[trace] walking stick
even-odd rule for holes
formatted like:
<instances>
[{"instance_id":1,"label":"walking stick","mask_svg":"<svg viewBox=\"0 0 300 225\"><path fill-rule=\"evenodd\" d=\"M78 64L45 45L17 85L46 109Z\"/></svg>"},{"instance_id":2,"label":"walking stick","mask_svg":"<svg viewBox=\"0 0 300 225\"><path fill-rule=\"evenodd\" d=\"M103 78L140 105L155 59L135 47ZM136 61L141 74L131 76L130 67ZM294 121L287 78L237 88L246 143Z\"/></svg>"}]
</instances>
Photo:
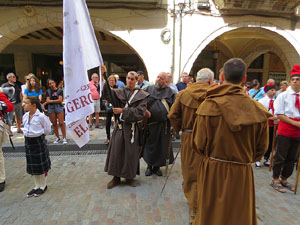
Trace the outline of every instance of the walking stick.
<instances>
[{"instance_id":1,"label":"walking stick","mask_svg":"<svg viewBox=\"0 0 300 225\"><path fill-rule=\"evenodd\" d=\"M143 154L146 142L147 136L147 128L148 130L147 125L148 117L145 116L142 123L143 123L144 130L143 131L143 139L139 152L139 160L143 155Z\"/></svg>"},{"instance_id":2,"label":"walking stick","mask_svg":"<svg viewBox=\"0 0 300 225\"><path fill-rule=\"evenodd\" d=\"M171 131L168 145L168 152L166 161L165 174L165 178L168 174L168 170L170 158L170 156L172 148L172 137L173 135Z\"/></svg>"},{"instance_id":3,"label":"walking stick","mask_svg":"<svg viewBox=\"0 0 300 225\"><path fill-rule=\"evenodd\" d=\"M270 171L272 170L273 162L274 147L275 143L276 133L277 128L277 124L274 125L273 135L272 146L271 157L270 161L269 170Z\"/></svg>"},{"instance_id":4,"label":"walking stick","mask_svg":"<svg viewBox=\"0 0 300 225\"><path fill-rule=\"evenodd\" d=\"M14 151L15 149L15 148L12 140L10 136L9 137L9 138L11 145L13 149Z\"/></svg>"},{"instance_id":5,"label":"walking stick","mask_svg":"<svg viewBox=\"0 0 300 225\"><path fill-rule=\"evenodd\" d=\"M181 149L181 144L180 147L176 155L173 163L170 169L169 175L166 177L165 182L162 189L160 193L160 197L161 196L164 190L167 183L168 179L171 174L171 172L175 164L177 158Z\"/></svg>"},{"instance_id":6,"label":"walking stick","mask_svg":"<svg viewBox=\"0 0 300 225\"><path fill-rule=\"evenodd\" d=\"M300 154L299 157L297 167L296 181L294 193L295 195L297 192L298 184L299 180L300 166Z\"/></svg>"}]
</instances>

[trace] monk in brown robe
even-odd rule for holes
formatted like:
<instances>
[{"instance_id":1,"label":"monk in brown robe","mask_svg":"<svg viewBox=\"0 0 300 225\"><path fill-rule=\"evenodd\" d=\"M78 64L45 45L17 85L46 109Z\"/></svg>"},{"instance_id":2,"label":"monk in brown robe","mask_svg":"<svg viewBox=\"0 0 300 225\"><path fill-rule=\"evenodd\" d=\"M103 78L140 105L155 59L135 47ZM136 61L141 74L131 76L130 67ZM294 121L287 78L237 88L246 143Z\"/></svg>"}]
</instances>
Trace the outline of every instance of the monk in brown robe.
<instances>
[{"instance_id":1,"label":"monk in brown robe","mask_svg":"<svg viewBox=\"0 0 300 225\"><path fill-rule=\"evenodd\" d=\"M253 172L251 164L260 159L264 154L268 147L268 118L272 116L261 104L255 101L243 92L241 84L246 78L246 64L240 59L234 58L229 60L225 63L221 81L224 81L222 85L214 87L208 90L206 98L196 111L197 116L192 134L196 151L205 158L199 162L198 179L198 205L196 217L193 223L195 225L257 225L256 211L255 206L255 192Z\"/></svg>"},{"instance_id":2,"label":"monk in brown robe","mask_svg":"<svg viewBox=\"0 0 300 225\"><path fill-rule=\"evenodd\" d=\"M214 74L209 68L205 68L200 70L197 74L196 83L191 84L185 89L180 92L176 97L175 103L172 106L168 118L170 119L172 126L177 133L182 129L181 142L181 163L183 179L183 184L182 184L184 193L188 201L189 207L189 221L191 224L195 217L197 209L197 174L199 163L202 157L193 150L192 131L193 127L196 117L196 111L198 107L203 101L205 98L207 89L210 88L213 82Z\"/></svg>"},{"instance_id":3,"label":"monk in brown robe","mask_svg":"<svg viewBox=\"0 0 300 225\"><path fill-rule=\"evenodd\" d=\"M106 161L105 170L108 174L114 176L112 180L107 185L108 190L121 183L120 177L126 178L126 183L132 187L136 187L136 180L133 180L139 172L139 148L142 143L140 134L142 133L142 121L145 115L147 106L147 99L148 93L136 87L135 88L138 76L136 72L132 71L127 74L126 81L127 86L123 89L112 89L114 101L110 101L115 103L113 110L114 114L120 115L120 122L115 126L108 149L108 153Z\"/></svg>"}]
</instances>

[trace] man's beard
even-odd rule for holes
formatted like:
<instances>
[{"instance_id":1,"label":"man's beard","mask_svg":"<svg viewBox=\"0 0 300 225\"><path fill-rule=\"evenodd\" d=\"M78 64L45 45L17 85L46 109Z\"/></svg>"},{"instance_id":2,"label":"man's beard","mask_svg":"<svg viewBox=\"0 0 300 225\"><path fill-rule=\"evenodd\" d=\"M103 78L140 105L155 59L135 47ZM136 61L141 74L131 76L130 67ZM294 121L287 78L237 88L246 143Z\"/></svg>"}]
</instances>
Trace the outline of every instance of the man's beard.
<instances>
[{"instance_id":1,"label":"man's beard","mask_svg":"<svg viewBox=\"0 0 300 225\"><path fill-rule=\"evenodd\" d=\"M163 88L166 87L166 83L165 85L159 85L156 81L155 86L159 88Z\"/></svg>"}]
</instances>

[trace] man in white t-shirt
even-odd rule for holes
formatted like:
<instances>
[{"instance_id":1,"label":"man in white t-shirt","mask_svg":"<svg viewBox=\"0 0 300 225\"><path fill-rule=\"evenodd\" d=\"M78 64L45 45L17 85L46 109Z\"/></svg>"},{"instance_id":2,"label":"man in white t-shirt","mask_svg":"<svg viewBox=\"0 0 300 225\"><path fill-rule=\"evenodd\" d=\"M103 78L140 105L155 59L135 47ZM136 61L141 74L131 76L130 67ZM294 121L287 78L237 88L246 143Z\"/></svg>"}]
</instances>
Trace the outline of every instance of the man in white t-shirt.
<instances>
[{"instance_id":1,"label":"man in white t-shirt","mask_svg":"<svg viewBox=\"0 0 300 225\"><path fill-rule=\"evenodd\" d=\"M278 127L276 141L276 151L274 156L273 171L273 179L271 183L272 187L276 190L283 193L286 192L285 187L291 191L295 191L295 187L286 180L292 175L295 163L296 163L299 155L300 139L300 101L299 97L300 93L300 65L294 65L291 72L290 85L285 92L281 93L276 99L274 103L275 114L280 120Z\"/></svg>"},{"instance_id":2,"label":"man in white t-shirt","mask_svg":"<svg viewBox=\"0 0 300 225\"><path fill-rule=\"evenodd\" d=\"M265 94L266 92L265 97L264 97L258 101L268 110L268 111L274 115L275 111L274 110L274 103L276 91L276 85L275 87L274 83L268 83L264 88ZM265 166L269 166L270 164L269 160L270 154L272 150L273 136L274 128L274 124L278 124L279 120L274 116L273 118L269 118L269 124L268 122L269 132L269 144L268 149L264 156L264 164ZM261 166L260 161L259 161L255 163L256 167L260 167Z\"/></svg>"}]
</instances>

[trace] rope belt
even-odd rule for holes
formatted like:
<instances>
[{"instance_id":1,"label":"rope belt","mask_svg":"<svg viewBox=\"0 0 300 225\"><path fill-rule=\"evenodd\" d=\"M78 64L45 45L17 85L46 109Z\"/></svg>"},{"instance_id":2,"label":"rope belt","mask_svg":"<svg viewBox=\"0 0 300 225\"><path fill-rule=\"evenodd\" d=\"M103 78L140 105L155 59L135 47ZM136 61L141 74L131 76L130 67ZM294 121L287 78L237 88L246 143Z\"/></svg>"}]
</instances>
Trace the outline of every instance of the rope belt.
<instances>
[{"instance_id":1,"label":"rope belt","mask_svg":"<svg viewBox=\"0 0 300 225\"><path fill-rule=\"evenodd\" d=\"M183 129L182 132L192 133L192 129Z\"/></svg>"},{"instance_id":2,"label":"rope belt","mask_svg":"<svg viewBox=\"0 0 300 225\"><path fill-rule=\"evenodd\" d=\"M142 119L141 121L133 122L131 124L131 131L132 135L131 139L131 143L134 143L135 131L135 125L142 122ZM121 129L119 130L123 129L123 123L125 121L120 120L123 122L121 123L118 124L118 129Z\"/></svg>"},{"instance_id":3,"label":"rope belt","mask_svg":"<svg viewBox=\"0 0 300 225\"><path fill-rule=\"evenodd\" d=\"M233 161L230 161L219 159L212 157L207 157L210 158L212 160L213 160L221 162L230 163L242 165L251 165L251 163L245 163Z\"/></svg>"}]
</instances>

